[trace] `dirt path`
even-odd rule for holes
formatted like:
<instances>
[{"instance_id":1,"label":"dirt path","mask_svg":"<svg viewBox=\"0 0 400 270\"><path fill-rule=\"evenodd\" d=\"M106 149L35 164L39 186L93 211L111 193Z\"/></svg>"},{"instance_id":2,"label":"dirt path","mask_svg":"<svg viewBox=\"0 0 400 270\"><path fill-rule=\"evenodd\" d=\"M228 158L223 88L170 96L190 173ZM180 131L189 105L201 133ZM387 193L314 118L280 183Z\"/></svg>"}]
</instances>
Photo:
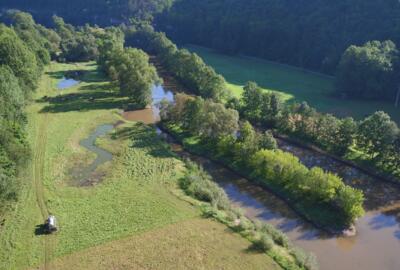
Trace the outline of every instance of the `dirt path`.
<instances>
[{"instance_id":1,"label":"dirt path","mask_svg":"<svg viewBox=\"0 0 400 270\"><path fill-rule=\"evenodd\" d=\"M40 210L43 222L44 222L50 213L45 199L43 181L45 176L44 174L46 153L47 137L47 130L49 121L51 117L48 113L44 114L37 112L38 116L37 128L38 128L34 146L33 174L34 180L34 185L36 196L37 204ZM52 269L49 265L51 257L54 252L55 248L55 235L43 235L44 261L44 270ZM52 86L50 79L47 86L50 90Z\"/></svg>"},{"instance_id":2,"label":"dirt path","mask_svg":"<svg viewBox=\"0 0 400 270\"><path fill-rule=\"evenodd\" d=\"M34 183L37 203L41 213L43 221L48 217L49 213L46 203L44 195L44 190L43 183L45 159L46 154L47 132L47 124L49 120L48 114L44 114L40 119L39 128L36 140L35 148L34 163ZM51 257L55 247L55 235L44 235L44 251L45 255L44 262L44 270L50 269L49 264Z\"/></svg>"}]
</instances>

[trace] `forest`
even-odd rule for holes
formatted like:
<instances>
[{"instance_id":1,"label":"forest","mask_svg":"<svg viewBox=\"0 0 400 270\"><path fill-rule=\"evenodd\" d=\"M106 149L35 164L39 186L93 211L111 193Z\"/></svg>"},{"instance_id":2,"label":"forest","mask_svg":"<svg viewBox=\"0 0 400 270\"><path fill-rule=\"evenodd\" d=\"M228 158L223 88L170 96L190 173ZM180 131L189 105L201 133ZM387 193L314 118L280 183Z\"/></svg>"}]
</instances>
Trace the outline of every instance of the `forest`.
<instances>
[{"instance_id":1,"label":"forest","mask_svg":"<svg viewBox=\"0 0 400 270\"><path fill-rule=\"evenodd\" d=\"M174 40L182 44L191 43L213 48L225 54L241 54L259 57L278 62L331 74L337 74L337 95L355 98L371 98L395 101L399 75L397 45L400 41L399 24L400 3L396 0L380 1L369 0L365 1L353 0L330 1L324 0L301 1L289 0L278 1L270 0L254 0L248 1L230 0L204 1L183 0L175 2L171 9L157 17L156 24L160 30L164 31ZM348 74L347 70L353 70L352 75ZM384 42L382 45L376 41Z\"/></svg>"}]
</instances>

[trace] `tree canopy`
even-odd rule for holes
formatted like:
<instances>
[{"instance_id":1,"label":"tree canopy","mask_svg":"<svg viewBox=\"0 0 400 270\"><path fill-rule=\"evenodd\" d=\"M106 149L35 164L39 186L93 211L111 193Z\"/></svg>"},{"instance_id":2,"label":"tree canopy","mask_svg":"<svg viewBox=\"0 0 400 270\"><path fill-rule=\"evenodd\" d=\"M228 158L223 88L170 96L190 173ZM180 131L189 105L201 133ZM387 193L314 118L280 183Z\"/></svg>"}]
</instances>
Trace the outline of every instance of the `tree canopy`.
<instances>
[{"instance_id":1,"label":"tree canopy","mask_svg":"<svg viewBox=\"0 0 400 270\"><path fill-rule=\"evenodd\" d=\"M353 98L360 98L379 99L384 98L395 101L395 99L400 79L398 78L399 70L397 70L399 58L399 54L395 44L390 41L373 41L367 43L362 46L350 46L345 52L342 57L338 67L336 80L337 86L337 91Z\"/></svg>"}]
</instances>

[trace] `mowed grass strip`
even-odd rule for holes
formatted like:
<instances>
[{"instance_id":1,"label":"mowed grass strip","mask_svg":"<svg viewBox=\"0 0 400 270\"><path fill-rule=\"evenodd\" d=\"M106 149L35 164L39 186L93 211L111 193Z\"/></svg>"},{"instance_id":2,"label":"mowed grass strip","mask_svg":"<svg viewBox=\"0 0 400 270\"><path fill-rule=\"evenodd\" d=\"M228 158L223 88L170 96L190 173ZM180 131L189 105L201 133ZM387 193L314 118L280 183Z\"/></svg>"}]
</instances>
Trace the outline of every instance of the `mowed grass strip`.
<instances>
[{"instance_id":1,"label":"mowed grass strip","mask_svg":"<svg viewBox=\"0 0 400 270\"><path fill-rule=\"evenodd\" d=\"M281 269L266 254L248 251L249 241L235 235L223 225L210 220L196 218L190 220L171 225L136 236L123 239L92 248L57 259L53 265L54 269L80 269L95 270L108 269L162 270L211 269L226 269L235 270L250 269L254 270L261 269Z\"/></svg>"},{"instance_id":2,"label":"mowed grass strip","mask_svg":"<svg viewBox=\"0 0 400 270\"><path fill-rule=\"evenodd\" d=\"M320 111L333 114L340 117L349 116L359 119L378 110L382 110L386 112L400 125L400 108L394 108L394 102L351 100L345 100L334 97L334 78L329 76L290 66L255 58L239 56L229 56L218 53L210 49L191 45L187 45L186 48L202 57L206 63L210 65L227 80L228 87L236 96L240 96L242 92L242 88L247 81L255 81L261 87L267 91L274 91L280 93L283 99L288 102L296 101L300 102L305 101Z\"/></svg>"}]
</instances>

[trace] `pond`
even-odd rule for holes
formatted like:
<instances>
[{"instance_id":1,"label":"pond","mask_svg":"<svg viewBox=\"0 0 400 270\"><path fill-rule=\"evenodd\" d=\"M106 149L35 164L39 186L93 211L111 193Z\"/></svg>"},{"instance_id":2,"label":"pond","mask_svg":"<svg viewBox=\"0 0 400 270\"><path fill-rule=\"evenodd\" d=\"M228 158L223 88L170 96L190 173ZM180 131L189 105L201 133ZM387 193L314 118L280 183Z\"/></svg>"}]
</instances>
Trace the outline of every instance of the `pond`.
<instances>
[{"instance_id":1,"label":"pond","mask_svg":"<svg viewBox=\"0 0 400 270\"><path fill-rule=\"evenodd\" d=\"M80 83L80 81L70 78L69 78L64 77L58 82L57 87L59 90L63 90L74 86Z\"/></svg>"}]
</instances>

